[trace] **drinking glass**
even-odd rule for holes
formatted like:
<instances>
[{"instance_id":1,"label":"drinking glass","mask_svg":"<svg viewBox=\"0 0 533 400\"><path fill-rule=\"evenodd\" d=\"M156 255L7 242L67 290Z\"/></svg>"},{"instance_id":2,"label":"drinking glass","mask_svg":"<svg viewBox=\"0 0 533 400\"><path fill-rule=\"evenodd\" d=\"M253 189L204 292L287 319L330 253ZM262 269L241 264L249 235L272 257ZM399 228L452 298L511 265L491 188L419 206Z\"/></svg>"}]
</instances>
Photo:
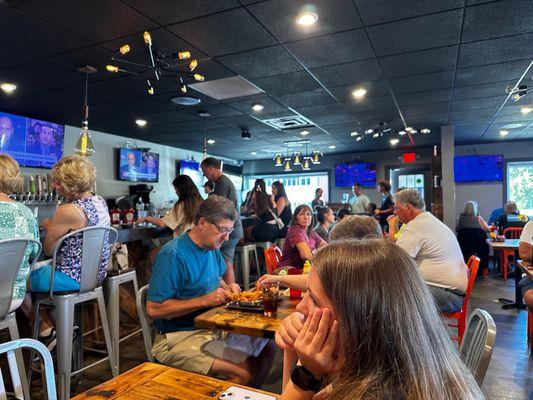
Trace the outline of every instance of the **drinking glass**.
<instances>
[{"instance_id":1,"label":"drinking glass","mask_svg":"<svg viewBox=\"0 0 533 400\"><path fill-rule=\"evenodd\" d=\"M275 317L277 313L278 304L279 296L279 283L277 282L275 283L269 283L263 284L262 289L262 296L264 312L264 315L268 317Z\"/></svg>"}]
</instances>

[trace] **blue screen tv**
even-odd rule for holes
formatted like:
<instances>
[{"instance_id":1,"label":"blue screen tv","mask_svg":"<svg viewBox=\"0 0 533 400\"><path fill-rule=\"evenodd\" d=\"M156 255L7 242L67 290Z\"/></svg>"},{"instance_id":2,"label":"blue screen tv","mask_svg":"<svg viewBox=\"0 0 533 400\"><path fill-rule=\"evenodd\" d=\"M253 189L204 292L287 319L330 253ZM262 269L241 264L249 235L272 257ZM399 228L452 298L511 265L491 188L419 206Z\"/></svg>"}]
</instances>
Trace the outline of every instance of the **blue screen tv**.
<instances>
[{"instance_id":1,"label":"blue screen tv","mask_svg":"<svg viewBox=\"0 0 533 400\"><path fill-rule=\"evenodd\" d=\"M193 160L182 160L178 162L178 174L183 175L188 175L193 181L198 188L202 187L204 183L204 177L202 172L200 168L200 163Z\"/></svg>"},{"instance_id":2,"label":"blue screen tv","mask_svg":"<svg viewBox=\"0 0 533 400\"><path fill-rule=\"evenodd\" d=\"M471 156L458 156L454 157L454 178L456 183L475 182L483 182L502 181L504 172L503 170L504 164L504 159L503 155L473 155Z\"/></svg>"},{"instance_id":3,"label":"blue screen tv","mask_svg":"<svg viewBox=\"0 0 533 400\"><path fill-rule=\"evenodd\" d=\"M159 154L130 148L119 148L119 162L118 179L123 181L138 182L159 182Z\"/></svg>"},{"instance_id":4,"label":"blue screen tv","mask_svg":"<svg viewBox=\"0 0 533 400\"><path fill-rule=\"evenodd\" d=\"M64 126L54 123L0 112L0 153L7 153L17 160L20 166L29 167L50 168L63 156Z\"/></svg>"},{"instance_id":5,"label":"blue screen tv","mask_svg":"<svg viewBox=\"0 0 533 400\"><path fill-rule=\"evenodd\" d=\"M376 163L341 163L336 165L335 170L335 179L337 187L348 187L357 182L363 187L372 187L376 185Z\"/></svg>"}]
</instances>

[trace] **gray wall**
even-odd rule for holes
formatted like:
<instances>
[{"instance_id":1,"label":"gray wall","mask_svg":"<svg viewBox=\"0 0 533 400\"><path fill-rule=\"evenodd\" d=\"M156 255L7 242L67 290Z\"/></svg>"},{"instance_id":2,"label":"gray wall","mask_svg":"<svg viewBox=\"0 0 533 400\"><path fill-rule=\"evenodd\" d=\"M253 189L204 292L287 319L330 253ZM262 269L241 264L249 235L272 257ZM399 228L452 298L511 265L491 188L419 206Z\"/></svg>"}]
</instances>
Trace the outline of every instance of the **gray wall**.
<instances>
[{"instance_id":1,"label":"gray wall","mask_svg":"<svg viewBox=\"0 0 533 400\"><path fill-rule=\"evenodd\" d=\"M200 161L202 156L201 152L196 152L153 143L95 131L90 131L96 152L91 159L97 169L97 193L106 198L111 198L128 194L128 188L132 183L117 180L117 153L116 148L124 146L126 141L130 141L133 146L150 148L154 152L159 153L160 159L160 174L158 183L153 183L154 189L151 195L151 200L156 204L160 204L166 201L175 201L177 198L171 183L175 176L176 170L176 160L189 159L193 157L196 161ZM71 155L81 128L65 125L64 155ZM23 174L46 174L51 170L32 168L22 168ZM224 160L228 162L235 163L235 160Z\"/></svg>"}]
</instances>

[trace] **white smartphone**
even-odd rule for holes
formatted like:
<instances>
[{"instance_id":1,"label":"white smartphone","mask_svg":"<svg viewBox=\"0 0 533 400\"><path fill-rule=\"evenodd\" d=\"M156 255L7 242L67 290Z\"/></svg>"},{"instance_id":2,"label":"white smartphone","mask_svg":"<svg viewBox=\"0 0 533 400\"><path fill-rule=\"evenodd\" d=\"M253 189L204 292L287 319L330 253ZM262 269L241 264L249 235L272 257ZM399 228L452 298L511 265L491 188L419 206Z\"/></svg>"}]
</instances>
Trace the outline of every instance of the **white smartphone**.
<instances>
[{"instance_id":1,"label":"white smartphone","mask_svg":"<svg viewBox=\"0 0 533 400\"><path fill-rule=\"evenodd\" d=\"M276 400L275 396L259 393L254 391L239 387L231 386L227 390L220 394L219 399L222 400Z\"/></svg>"}]
</instances>

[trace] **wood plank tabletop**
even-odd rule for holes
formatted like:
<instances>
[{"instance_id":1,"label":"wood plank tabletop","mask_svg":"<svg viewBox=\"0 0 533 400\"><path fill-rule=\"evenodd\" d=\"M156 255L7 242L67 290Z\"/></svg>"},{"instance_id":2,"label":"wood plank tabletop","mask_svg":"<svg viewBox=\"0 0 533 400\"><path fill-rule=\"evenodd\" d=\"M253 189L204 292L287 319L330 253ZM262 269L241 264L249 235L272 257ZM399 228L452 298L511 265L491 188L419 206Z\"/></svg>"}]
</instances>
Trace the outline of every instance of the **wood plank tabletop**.
<instances>
[{"instance_id":1,"label":"wood plank tabletop","mask_svg":"<svg viewBox=\"0 0 533 400\"><path fill-rule=\"evenodd\" d=\"M273 339L276 331L283 319L295 311L296 306L300 300L292 300L287 296L281 296L276 317L265 317L262 312L254 312L231 309L225 306L216 307L196 317L194 321L196 327L199 328L213 330L218 329L251 336Z\"/></svg>"},{"instance_id":2,"label":"wood plank tabletop","mask_svg":"<svg viewBox=\"0 0 533 400\"><path fill-rule=\"evenodd\" d=\"M219 399L220 394L232 386L243 386L209 377L188 372L159 364L146 362L122 374L75 397L70 400L111 400L115 399L126 400L203 400ZM255 392L268 394L278 399L277 395L254 389L246 388Z\"/></svg>"},{"instance_id":3,"label":"wood plank tabletop","mask_svg":"<svg viewBox=\"0 0 533 400\"><path fill-rule=\"evenodd\" d=\"M520 239L507 239L506 238L504 242L494 242L489 239L487 239L487 244L495 250L502 250L506 249L513 250L518 250L519 244Z\"/></svg>"}]
</instances>

